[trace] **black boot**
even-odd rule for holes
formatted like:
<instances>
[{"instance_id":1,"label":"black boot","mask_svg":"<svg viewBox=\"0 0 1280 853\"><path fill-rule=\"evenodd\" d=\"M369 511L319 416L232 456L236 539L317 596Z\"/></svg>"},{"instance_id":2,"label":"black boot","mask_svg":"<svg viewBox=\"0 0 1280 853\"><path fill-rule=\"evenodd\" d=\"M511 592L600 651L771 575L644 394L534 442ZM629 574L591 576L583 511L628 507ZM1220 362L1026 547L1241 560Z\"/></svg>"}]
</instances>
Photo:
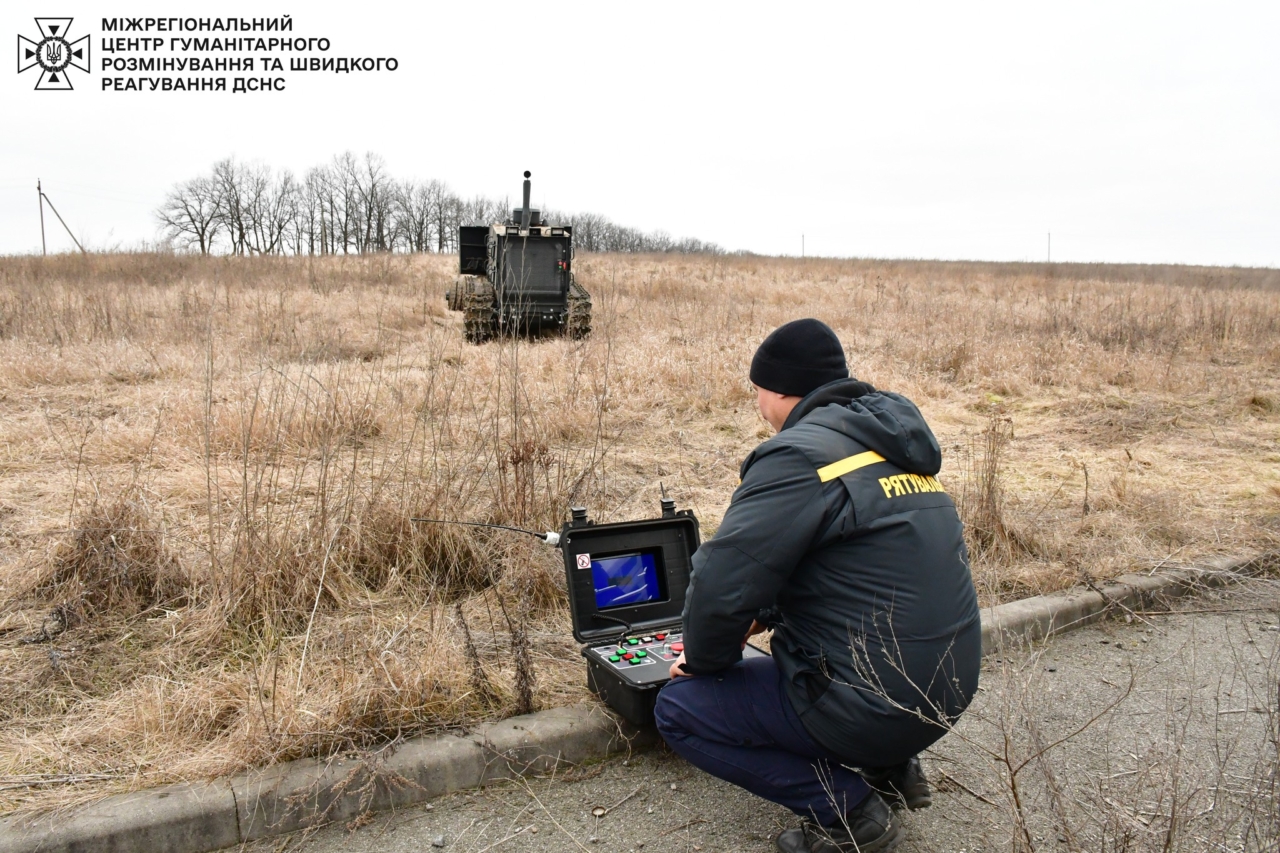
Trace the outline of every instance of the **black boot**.
<instances>
[{"instance_id":1,"label":"black boot","mask_svg":"<svg viewBox=\"0 0 1280 853\"><path fill-rule=\"evenodd\" d=\"M774 837L775 848L782 853L811 853L805 838L804 828L791 828L783 831Z\"/></svg>"},{"instance_id":2,"label":"black boot","mask_svg":"<svg viewBox=\"0 0 1280 853\"><path fill-rule=\"evenodd\" d=\"M901 841L904 835L892 811L882 798L873 791L857 806L845 814L844 823L825 828L805 819L801 828L786 830L774 838L775 847L782 853L871 853L892 851Z\"/></svg>"},{"instance_id":3,"label":"black boot","mask_svg":"<svg viewBox=\"0 0 1280 853\"><path fill-rule=\"evenodd\" d=\"M907 808L913 811L929 807L932 803L931 791L918 757L912 757L907 761L891 767L874 769L865 767L861 774L866 782L876 791L895 809Z\"/></svg>"}]
</instances>

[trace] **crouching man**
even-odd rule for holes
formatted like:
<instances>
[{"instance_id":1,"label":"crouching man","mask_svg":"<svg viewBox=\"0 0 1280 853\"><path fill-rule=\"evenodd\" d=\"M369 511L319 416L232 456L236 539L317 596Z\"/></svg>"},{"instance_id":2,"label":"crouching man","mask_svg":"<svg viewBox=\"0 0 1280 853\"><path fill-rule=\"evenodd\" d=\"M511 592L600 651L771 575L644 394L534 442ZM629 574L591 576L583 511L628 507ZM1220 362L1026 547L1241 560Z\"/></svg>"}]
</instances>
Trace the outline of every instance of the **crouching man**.
<instances>
[{"instance_id":1,"label":"crouching man","mask_svg":"<svg viewBox=\"0 0 1280 853\"><path fill-rule=\"evenodd\" d=\"M783 325L764 339L749 368L761 414L778 434L758 446L741 465L741 480L716 535L696 551L684 613L684 652L672 667L672 680L658 696L655 715L660 733L675 751L703 770L790 809L802 818L801 826L778 834L774 845L784 853L892 850L903 838L893 808L928 807L931 794L916 755L941 737L968 705L977 687L981 650L979 613L956 507L937 480L941 449L918 409L908 399L850 378L841 344L829 326L806 318ZM771 658L741 659L744 639L772 627Z\"/></svg>"}]
</instances>

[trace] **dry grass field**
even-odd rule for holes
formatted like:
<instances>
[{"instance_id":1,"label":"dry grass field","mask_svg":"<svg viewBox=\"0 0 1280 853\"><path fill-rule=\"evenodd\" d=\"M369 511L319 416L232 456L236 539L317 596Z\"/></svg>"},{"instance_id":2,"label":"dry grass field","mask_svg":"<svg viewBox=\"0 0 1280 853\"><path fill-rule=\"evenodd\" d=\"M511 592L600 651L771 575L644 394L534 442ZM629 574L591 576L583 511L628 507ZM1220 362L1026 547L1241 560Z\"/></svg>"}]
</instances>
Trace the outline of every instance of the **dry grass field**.
<instances>
[{"instance_id":1,"label":"dry grass field","mask_svg":"<svg viewBox=\"0 0 1280 853\"><path fill-rule=\"evenodd\" d=\"M141 255L0 259L0 812L47 806L110 791L231 772L247 766L342 750L584 698L584 672L570 633L559 552L514 534L409 522L416 515L558 529L571 504L586 504L600 521L656 515L660 483L713 534L747 452L768 434L744 374L755 346L771 328L796 317L819 316L842 335L856 376L915 399L935 428L947 454L941 479L962 504L984 604L1219 554L1254 554L1280 542L1280 272L1261 270L965 264L682 256L580 256L578 278L595 296L595 333L585 341L509 339L471 347L441 297L451 281L454 257L247 259Z\"/></svg>"}]
</instances>

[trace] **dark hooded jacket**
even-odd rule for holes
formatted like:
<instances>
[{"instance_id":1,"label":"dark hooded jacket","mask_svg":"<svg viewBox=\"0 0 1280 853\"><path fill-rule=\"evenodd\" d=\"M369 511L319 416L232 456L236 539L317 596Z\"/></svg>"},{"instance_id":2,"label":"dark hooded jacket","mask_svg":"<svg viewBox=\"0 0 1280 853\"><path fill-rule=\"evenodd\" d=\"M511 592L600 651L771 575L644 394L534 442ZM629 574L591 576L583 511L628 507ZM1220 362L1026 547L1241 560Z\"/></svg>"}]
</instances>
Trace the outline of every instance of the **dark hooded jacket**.
<instances>
[{"instance_id":1,"label":"dark hooded jacket","mask_svg":"<svg viewBox=\"0 0 1280 853\"><path fill-rule=\"evenodd\" d=\"M854 766L886 766L905 760L938 739L970 702L977 686L981 649L980 617L955 503L935 478L941 466L941 448L916 406L905 398L848 378L819 387L798 404L777 436L759 445L741 465L741 480L717 533L696 552L684 613L686 668L693 674L711 674L739 661L741 641L755 618L774 628L770 649L781 672L788 697L807 731L818 743Z\"/></svg>"}]
</instances>

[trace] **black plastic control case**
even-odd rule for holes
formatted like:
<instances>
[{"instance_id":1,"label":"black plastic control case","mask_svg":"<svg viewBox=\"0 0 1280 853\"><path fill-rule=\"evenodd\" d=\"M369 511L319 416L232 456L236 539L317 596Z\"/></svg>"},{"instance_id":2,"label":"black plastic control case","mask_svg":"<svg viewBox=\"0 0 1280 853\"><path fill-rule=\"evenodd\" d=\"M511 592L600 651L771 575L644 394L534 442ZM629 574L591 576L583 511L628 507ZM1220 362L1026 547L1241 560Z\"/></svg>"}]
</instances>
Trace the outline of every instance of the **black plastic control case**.
<instances>
[{"instance_id":1,"label":"black plastic control case","mask_svg":"<svg viewBox=\"0 0 1280 853\"><path fill-rule=\"evenodd\" d=\"M581 651L587 662L587 686L624 718L638 725L651 724L657 693L670 680L669 668L682 650L681 618L691 570L691 557L700 545L699 525L691 510L676 511L673 501L663 499L661 518L598 525L588 519L585 508L573 508L573 519L562 528L560 543L564 558L574 637L585 645ZM639 552L653 555L659 578L660 599L639 604L612 607L603 612L597 607L591 560ZM766 654L749 645L744 653L749 656Z\"/></svg>"}]
</instances>

